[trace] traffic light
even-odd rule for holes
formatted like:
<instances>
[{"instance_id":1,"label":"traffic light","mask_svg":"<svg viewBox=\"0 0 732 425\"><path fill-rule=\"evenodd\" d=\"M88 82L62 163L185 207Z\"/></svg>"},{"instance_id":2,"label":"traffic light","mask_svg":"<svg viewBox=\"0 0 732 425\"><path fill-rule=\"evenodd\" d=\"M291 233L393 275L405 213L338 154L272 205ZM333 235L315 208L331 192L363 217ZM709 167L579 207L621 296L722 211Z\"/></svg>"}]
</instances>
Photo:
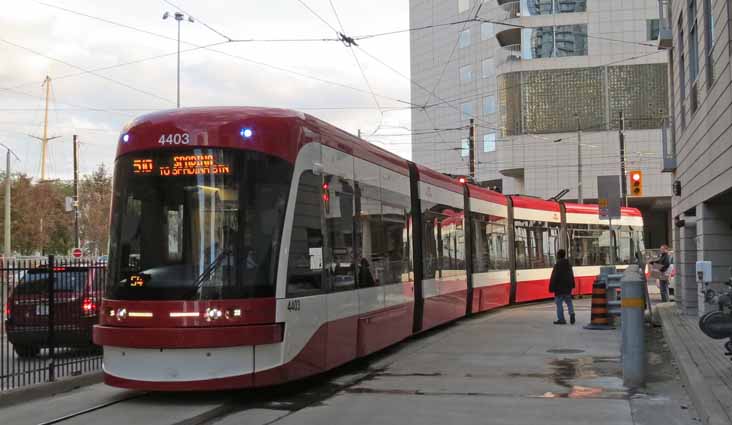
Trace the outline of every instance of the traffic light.
<instances>
[{"instance_id":1,"label":"traffic light","mask_svg":"<svg viewBox=\"0 0 732 425\"><path fill-rule=\"evenodd\" d=\"M637 171L630 171L629 175L630 177L630 196L643 196L643 177L641 171L635 170Z\"/></svg>"}]
</instances>

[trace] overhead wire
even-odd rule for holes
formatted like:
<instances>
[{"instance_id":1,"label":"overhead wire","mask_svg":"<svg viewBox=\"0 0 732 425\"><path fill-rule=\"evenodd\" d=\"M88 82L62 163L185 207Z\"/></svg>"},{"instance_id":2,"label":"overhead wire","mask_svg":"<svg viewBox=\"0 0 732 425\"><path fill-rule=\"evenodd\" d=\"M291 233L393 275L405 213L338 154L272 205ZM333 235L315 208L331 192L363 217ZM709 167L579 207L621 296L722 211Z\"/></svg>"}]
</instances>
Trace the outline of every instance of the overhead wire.
<instances>
[{"instance_id":1,"label":"overhead wire","mask_svg":"<svg viewBox=\"0 0 732 425\"><path fill-rule=\"evenodd\" d=\"M328 0L341 30L339 36L343 38L344 44L349 50L352 55L363 78L373 98L375 104L379 112L380 118L379 123L372 134L375 134L378 130L383 122L384 116L379 103L378 99L375 94L372 85L367 77L362 65L357 56L353 48L354 45L359 46L353 40L346 36L346 32L333 2L333 0ZM301 0L297 0L302 3L304 2Z\"/></svg>"},{"instance_id":2,"label":"overhead wire","mask_svg":"<svg viewBox=\"0 0 732 425\"><path fill-rule=\"evenodd\" d=\"M80 72L58 75L60 76L54 76L54 82L66 79L85 75L89 73L109 70L159 59L171 56L177 55L177 51L161 54L124 62L113 65L105 66L91 69ZM197 47L187 49L180 50L181 54L219 45L225 44L228 42L217 42ZM34 80L9 87L9 88L16 89L29 85L38 83L38 81Z\"/></svg>"},{"instance_id":3,"label":"overhead wire","mask_svg":"<svg viewBox=\"0 0 732 425\"><path fill-rule=\"evenodd\" d=\"M175 102L171 100L148 91L137 88L131 85L114 79L98 73L92 70L86 69L66 61L56 58L33 49L8 40L0 37L0 42L4 43L17 48L59 63L97 77L145 95L167 102L175 104Z\"/></svg>"},{"instance_id":4,"label":"overhead wire","mask_svg":"<svg viewBox=\"0 0 732 425\"><path fill-rule=\"evenodd\" d=\"M57 101L56 103L94 112L103 112L114 113L124 115L130 117L134 115L132 115L110 109L98 107L86 106L68 102ZM15 89L0 87L0 90L25 96L43 100L45 97L31 94Z\"/></svg>"},{"instance_id":5,"label":"overhead wire","mask_svg":"<svg viewBox=\"0 0 732 425\"><path fill-rule=\"evenodd\" d=\"M430 94L425 101L423 107L425 107L429 102L442 81L445 73L460 42L460 37L458 36L454 43L450 54L432 90L429 90ZM483 3L481 2L475 2L471 8L469 13L473 16L474 20L477 16ZM466 22L458 34L462 33L465 29L469 22ZM474 14L473 9L477 5L478 7Z\"/></svg>"},{"instance_id":6,"label":"overhead wire","mask_svg":"<svg viewBox=\"0 0 732 425\"><path fill-rule=\"evenodd\" d=\"M326 84L351 90L367 94L371 94L368 91L342 83L306 74L298 71L236 55L216 49L199 45L181 39L181 43L201 48L207 51L219 54L219 55L275 70ZM130 30L139 32L165 39L177 41L176 38L170 37L157 33L107 19L40 1L37 1L39 4L62 11L102 22ZM406 105L415 106L411 102L376 93L379 98L391 100ZM238 41L234 40L230 43L224 43L225 45L234 44Z\"/></svg>"}]
</instances>

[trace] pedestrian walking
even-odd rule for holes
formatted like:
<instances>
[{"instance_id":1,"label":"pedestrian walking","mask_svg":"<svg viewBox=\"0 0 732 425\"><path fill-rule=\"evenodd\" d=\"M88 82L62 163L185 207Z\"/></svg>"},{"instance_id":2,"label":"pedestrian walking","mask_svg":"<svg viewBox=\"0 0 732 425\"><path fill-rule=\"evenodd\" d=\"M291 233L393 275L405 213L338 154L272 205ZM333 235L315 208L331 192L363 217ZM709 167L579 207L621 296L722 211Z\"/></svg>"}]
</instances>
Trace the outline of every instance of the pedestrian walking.
<instances>
[{"instance_id":1,"label":"pedestrian walking","mask_svg":"<svg viewBox=\"0 0 732 425\"><path fill-rule=\"evenodd\" d=\"M660 272L656 274L661 295L662 302L669 302L669 276L668 272L670 267L670 258L668 254L669 249L668 245L664 244L660 248L660 256L656 259L650 262L655 270Z\"/></svg>"},{"instance_id":2,"label":"pedestrian walking","mask_svg":"<svg viewBox=\"0 0 732 425\"><path fill-rule=\"evenodd\" d=\"M554 293L557 312L557 320L553 324L566 324L563 307L563 303L566 303L570 319L571 324L575 323L575 316L572 299L572 291L575 287L574 274L570 263L566 256L566 250L560 249L557 253L557 261L553 268L550 280L549 291Z\"/></svg>"}]
</instances>

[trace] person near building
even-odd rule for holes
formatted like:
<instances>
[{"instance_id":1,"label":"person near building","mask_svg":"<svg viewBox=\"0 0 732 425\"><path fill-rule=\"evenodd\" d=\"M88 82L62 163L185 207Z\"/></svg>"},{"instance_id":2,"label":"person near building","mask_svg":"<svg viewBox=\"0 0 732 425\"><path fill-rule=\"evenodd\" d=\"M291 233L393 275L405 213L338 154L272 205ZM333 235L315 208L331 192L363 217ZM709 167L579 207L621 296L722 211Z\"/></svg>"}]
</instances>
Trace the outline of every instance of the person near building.
<instances>
[{"instance_id":1,"label":"person near building","mask_svg":"<svg viewBox=\"0 0 732 425\"><path fill-rule=\"evenodd\" d=\"M660 256L656 259L650 262L659 273L658 276L658 283L661 295L662 302L669 302L669 278L670 258L668 253L669 249L668 245L664 244L660 248Z\"/></svg>"},{"instance_id":2,"label":"person near building","mask_svg":"<svg viewBox=\"0 0 732 425\"><path fill-rule=\"evenodd\" d=\"M557 320L553 324L566 324L563 307L563 303L566 303L570 319L570 324L575 324L575 316L572 299L572 291L575 287L575 281L572 267L569 261L566 257L566 250L560 249L557 253L557 261L553 268L550 280L549 291L554 293L557 312Z\"/></svg>"}]
</instances>

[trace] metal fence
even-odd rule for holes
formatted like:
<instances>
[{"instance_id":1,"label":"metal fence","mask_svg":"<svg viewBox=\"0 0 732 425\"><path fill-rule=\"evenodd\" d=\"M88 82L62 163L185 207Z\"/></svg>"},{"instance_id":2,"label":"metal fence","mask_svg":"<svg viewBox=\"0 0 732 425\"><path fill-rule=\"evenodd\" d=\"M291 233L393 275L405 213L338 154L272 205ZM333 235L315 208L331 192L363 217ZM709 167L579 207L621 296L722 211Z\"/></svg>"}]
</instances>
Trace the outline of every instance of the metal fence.
<instances>
[{"instance_id":1,"label":"metal fence","mask_svg":"<svg viewBox=\"0 0 732 425\"><path fill-rule=\"evenodd\" d=\"M97 323L107 265L91 259L80 259L50 256L30 259L0 259L0 303L2 307L0 327L0 392L29 385L53 381L61 377L74 376L101 369L102 358L101 349L92 344L92 326Z\"/></svg>"}]
</instances>

